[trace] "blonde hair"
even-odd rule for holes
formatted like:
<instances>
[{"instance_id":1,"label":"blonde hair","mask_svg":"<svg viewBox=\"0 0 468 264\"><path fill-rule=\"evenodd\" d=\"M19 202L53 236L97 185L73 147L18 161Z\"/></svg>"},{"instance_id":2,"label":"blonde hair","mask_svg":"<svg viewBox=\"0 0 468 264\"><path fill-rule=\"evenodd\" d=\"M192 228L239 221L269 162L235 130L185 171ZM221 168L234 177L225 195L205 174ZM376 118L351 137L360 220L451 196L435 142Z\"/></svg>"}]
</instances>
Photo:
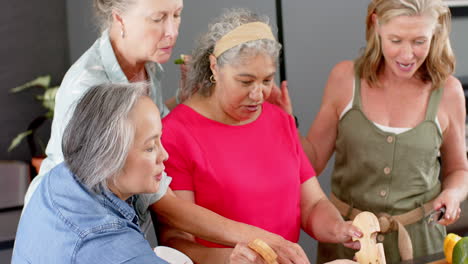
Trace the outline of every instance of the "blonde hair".
<instances>
[{"instance_id":1,"label":"blonde hair","mask_svg":"<svg viewBox=\"0 0 468 264\"><path fill-rule=\"evenodd\" d=\"M372 0L368 7L368 11L366 19L366 38L367 44L362 54L355 62L356 71L359 76L367 81L372 86L374 85L379 86L378 75L384 67L384 60L381 48L381 41L379 36L375 29L375 25L372 18L373 14L376 15L380 24L384 24L396 17L401 16L409 16L428 15L434 18L437 22L434 31L428 56L424 62L418 70L419 77L426 82L432 82L434 89L441 87L449 76L454 72L455 66L455 58L451 46L449 38L451 23L451 17L450 10L442 0Z\"/></svg>"}]
</instances>

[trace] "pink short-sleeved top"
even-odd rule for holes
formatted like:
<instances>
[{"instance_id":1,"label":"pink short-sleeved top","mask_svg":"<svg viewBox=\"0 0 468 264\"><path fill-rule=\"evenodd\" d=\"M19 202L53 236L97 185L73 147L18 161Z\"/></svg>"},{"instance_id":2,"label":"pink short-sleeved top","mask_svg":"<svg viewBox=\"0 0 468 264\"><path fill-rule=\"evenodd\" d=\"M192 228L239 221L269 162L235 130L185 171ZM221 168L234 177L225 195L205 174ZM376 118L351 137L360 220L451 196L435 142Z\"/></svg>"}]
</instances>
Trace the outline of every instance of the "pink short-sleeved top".
<instances>
[{"instance_id":1,"label":"pink short-sleeved top","mask_svg":"<svg viewBox=\"0 0 468 264\"><path fill-rule=\"evenodd\" d=\"M165 163L167 174L173 178L171 185L172 190L189 190L194 192L195 203L211 210L227 218L259 227L282 236L290 241L298 242L300 227L300 198L301 184L316 175L301 146L294 120L281 109L268 103L263 103L261 115L254 121L246 125L234 126L223 124L204 117L186 105L180 104L163 119L163 144L169 154L169 158ZM212 246L217 245L199 240L203 245Z\"/></svg>"}]
</instances>

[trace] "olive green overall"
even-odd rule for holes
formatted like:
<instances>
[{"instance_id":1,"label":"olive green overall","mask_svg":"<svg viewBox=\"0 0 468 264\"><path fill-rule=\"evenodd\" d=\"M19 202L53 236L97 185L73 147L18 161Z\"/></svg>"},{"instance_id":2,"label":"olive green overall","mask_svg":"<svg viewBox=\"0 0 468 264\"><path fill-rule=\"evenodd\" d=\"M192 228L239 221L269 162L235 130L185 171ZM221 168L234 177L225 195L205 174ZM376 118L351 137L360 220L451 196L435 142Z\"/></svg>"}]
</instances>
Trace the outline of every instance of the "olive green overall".
<instances>
[{"instance_id":1,"label":"olive green overall","mask_svg":"<svg viewBox=\"0 0 468 264\"><path fill-rule=\"evenodd\" d=\"M335 162L331 185L333 194L339 199L356 209L373 212L374 214L385 213L392 215L397 215L405 213L419 207L435 198L441 192L441 185L439 179L440 165L437 158L442 141L442 136L435 122L439 103L443 92L442 88L434 90L431 94L427 108L425 120L410 130L400 134L384 132L365 116L362 110L360 78L356 77L352 107L340 120L337 134ZM411 239L415 258L443 251L443 240L446 233L445 228L439 225L430 226L422 220L415 223L405 226ZM322 263L339 258L353 259L355 251L338 244L319 243L317 263ZM378 237L384 245L387 264L400 262L397 232L391 232Z\"/></svg>"}]
</instances>

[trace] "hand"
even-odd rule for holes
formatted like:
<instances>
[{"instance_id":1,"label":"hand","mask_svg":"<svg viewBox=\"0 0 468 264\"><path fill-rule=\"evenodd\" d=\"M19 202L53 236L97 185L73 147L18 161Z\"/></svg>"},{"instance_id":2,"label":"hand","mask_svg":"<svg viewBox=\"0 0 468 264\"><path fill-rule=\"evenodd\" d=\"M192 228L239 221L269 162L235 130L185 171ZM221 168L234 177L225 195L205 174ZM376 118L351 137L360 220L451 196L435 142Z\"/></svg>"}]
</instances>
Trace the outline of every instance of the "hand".
<instances>
[{"instance_id":1,"label":"hand","mask_svg":"<svg viewBox=\"0 0 468 264\"><path fill-rule=\"evenodd\" d=\"M183 91L181 92L179 92L179 99L178 97L179 102L182 102L187 99L188 95L186 92L182 92L184 91L186 87L185 88L187 78L187 74L189 69L188 64L191 60L191 56L189 55L181 55L183 58L184 63L183 63L179 65L181 76L181 78L179 82L179 90Z\"/></svg>"},{"instance_id":2,"label":"hand","mask_svg":"<svg viewBox=\"0 0 468 264\"><path fill-rule=\"evenodd\" d=\"M438 223L445 226L449 225L457 221L460 217L461 212L460 205L461 201L457 197L459 196L456 189L444 189L434 201L433 206L433 210L437 210L444 206L446 207L446 211L443 218Z\"/></svg>"},{"instance_id":3,"label":"hand","mask_svg":"<svg viewBox=\"0 0 468 264\"><path fill-rule=\"evenodd\" d=\"M293 115L293 110L287 86L287 81L283 81L281 84L281 88L280 88L275 84L274 83L270 94L270 95L267 99L267 101L278 106L284 110L286 112L291 115Z\"/></svg>"},{"instance_id":4,"label":"hand","mask_svg":"<svg viewBox=\"0 0 468 264\"><path fill-rule=\"evenodd\" d=\"M264 264L263 258L258 254L254 251L249 248L248 248L247 244L242 243L238 243L235 247L231 254L226 262L226 264L258 264Z\"/></svg>"},{"instance_id":5,"label":"hand","mask_svg":"<svg viewBox=\"0 0 468 264\"><path fill-rule=\"evenodd\" d=\"M347 222L342 222L336 225L335 233L339 242L343 243L344 246L355 250L359 250L360 249L360 245L359 241L352 241L353 237L357 238L361 238L363 234L362 233L360 229L354 226L353 226L351 221L345 221Z\"/></svg>"},{"instance_id":6,"label":"hand","mask_svg":"<svg viewBox=\"0 0 468 264\"><path fill-rule=\"evenodd\" d=\"M356 262L351 260L345 259L338 259L330 262L324 263L327 264L359 264Z\"/></svg>"},{"instance_id":7,"label":"hand","mask_svg":"<svg viewBox=\"0 0 468 264\"><path fill-rule=\"evenodd\" d=\"M275 239L270 239L262 238L275 252L278 256L278 260L279 264L292 264L290 263L299 264L310 264L310 263L304 251L300 245L296 243L291 242L285 239L280 236L276 236Z\"/></svg>"}]
</instances>

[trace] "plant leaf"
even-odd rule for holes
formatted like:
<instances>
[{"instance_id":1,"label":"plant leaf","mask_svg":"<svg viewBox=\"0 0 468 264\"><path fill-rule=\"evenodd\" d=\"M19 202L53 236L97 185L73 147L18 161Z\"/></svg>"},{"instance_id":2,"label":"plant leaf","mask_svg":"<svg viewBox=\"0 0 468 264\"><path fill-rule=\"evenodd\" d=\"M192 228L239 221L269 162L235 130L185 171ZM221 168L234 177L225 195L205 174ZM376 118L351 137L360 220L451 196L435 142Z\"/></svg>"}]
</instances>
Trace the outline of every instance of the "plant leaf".
<instances>
[{"instance_id":1,"label":"plant leaf","mask_svg":"<svg viewBox=\"0 0 468 264\"><path fill-rule=\"evenodd\" d=\"M32 134L32 130L28 130L28 131L23 132L17 135L12 141L8 149L8 153L9 152L18 146L24 138L31 134Z\"/></svg>"},{"instance_id":2,"label":"plant leaf","mask_svg":"<svg viewBox=\"0 0 468 264\"><path fill-rule=\"evenodd\" d=\"M50 75L46 75L44 76L40 76L33 80L22 85L11 89L10 92L14 93L22 91L31 87L38 86L40 86L44 88L48 88L50 84L51 78L51 76Z\"/></svg>"},{"instance_id":3,"label":"plant leaf","mask_svg":"<svg viewBox=\"0 0 468 264\"><path fill-rule=\"evenodd\" d=\"M55 101L55 97L59 87L57 85L56 87L48 88L45 92L42 98L42 105L48 110L53 112L54 111Z\"/></svg>"}]
</instances>

